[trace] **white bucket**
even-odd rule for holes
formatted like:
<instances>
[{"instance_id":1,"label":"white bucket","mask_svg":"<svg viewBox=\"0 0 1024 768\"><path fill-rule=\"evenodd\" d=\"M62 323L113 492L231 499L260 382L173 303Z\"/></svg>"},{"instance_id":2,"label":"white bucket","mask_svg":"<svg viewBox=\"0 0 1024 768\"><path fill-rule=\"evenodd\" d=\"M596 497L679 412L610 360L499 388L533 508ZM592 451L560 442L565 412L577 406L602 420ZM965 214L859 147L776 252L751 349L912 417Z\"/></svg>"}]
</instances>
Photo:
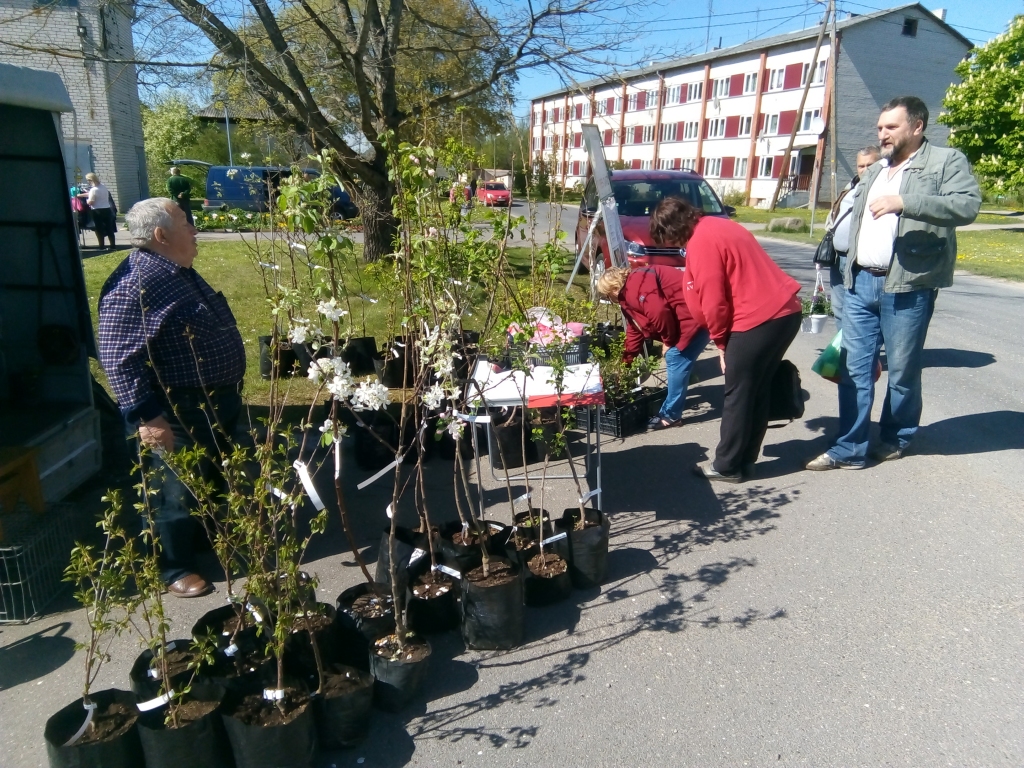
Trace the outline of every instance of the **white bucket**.
<instances>
[{"instance_id":1,"label":"white bucket","mask_svg":"<svg viewBox=\"0 0 1024 768\"><path fill-rule=\"evenodd\" d=\"M809 332L815 334L819 334L823 332L825 327L825 324L828 318L828 315L812 315L808 318L810 328Z\"/></svg>"}]
</instances>

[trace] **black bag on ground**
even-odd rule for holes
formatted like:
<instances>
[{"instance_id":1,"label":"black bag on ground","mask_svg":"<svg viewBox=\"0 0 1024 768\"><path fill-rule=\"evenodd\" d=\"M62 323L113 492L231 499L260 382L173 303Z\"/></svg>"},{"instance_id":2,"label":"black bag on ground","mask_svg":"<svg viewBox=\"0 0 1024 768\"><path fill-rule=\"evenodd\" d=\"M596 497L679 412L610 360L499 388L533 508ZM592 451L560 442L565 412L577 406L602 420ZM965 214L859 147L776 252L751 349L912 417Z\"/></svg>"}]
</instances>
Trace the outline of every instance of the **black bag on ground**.
<instances>
[{"instance_id":1,"label":"black bag on ground","mask_svg":"<svg viewBox=\"0 0 1024 768\"><path fill-rule=\"evenodd\" d=\"M784 420L789 421L803 417L804 412L804 404L800 378L798 370L790 360L782 360L779 365L771 381L771 386L769 408L769 421L775 421Z\"/></svg>"}]
</instances>

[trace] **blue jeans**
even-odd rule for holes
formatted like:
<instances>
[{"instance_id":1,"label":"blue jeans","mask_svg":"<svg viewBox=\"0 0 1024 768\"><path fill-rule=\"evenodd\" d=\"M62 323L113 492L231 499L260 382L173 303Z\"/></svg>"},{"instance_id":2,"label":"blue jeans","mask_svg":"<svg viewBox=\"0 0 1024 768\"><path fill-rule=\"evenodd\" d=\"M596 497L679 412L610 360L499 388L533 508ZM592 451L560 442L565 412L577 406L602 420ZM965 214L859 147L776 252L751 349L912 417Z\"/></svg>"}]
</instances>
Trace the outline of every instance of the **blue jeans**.
<instances>
[{"instance_id":1,"label":"blue jeans","mask_svg":"<svg viewBox=\"0 0 1024 768\"><path fill-rule=\"evenodd\" d=\"M929 323L933 312L937 290L929 289L900 293L887 293L883 290L885 278L858 269L854 274L854 286L845 296L842 348L846 354L846 366L840 371L839 396L839 438L828 453L837 460L857 464L865 464L869 441L870 418L874 395L873 375L881 346L885 345L888 368L888 387L880 422L882 443L902 449L906 447L918 429L922 408L921 382L923 350Z\"/></svg>"},{"instance_id":2,"label":"blue jeans","mask_svg":"<svg viewBox=\"0 0 1024 768\"><path fill-rule=\"evenodd\" d=\"M830 267L829 278L830 282L831 303L837 332L842 330L842 313L845 301L846 291L844 284L844 276L847 259L847 254L837 252L837 264Z\"/></svg>"},{"instance_id":3,"label":"blue jeans","mask_svg":"<svg viewBox=\"0 0 1024 768\"><path fill-rule=\"evenodd\" d=\"M707 345L710 338L707 329L700 329L683 351L674 346L667 349L664 355L667 375L667 396L661 408L659 417L668 421L676 421L681 417L685 404L686 395L690 374L693 364Z\"/></svg>"}]
</instances>

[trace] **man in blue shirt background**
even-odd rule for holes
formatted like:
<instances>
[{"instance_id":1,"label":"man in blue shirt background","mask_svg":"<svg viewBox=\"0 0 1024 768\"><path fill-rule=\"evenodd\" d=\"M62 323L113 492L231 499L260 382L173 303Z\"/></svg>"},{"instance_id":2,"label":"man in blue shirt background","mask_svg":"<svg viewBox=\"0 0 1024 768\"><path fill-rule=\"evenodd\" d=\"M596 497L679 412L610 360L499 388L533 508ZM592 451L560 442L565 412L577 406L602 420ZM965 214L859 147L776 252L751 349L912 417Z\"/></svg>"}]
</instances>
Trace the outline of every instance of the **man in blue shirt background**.
<instances>
[{"instance_id":1,"label":"man in blue shirt background","mask_svg":"<svg viewBox=\"0 0 1024 768\"><path fill-rule=\"evenodd\" d=\"M156 495L152 500L161 547L161 572L171 594L180 597L198 597L213 589L194 569L194 541L199 532L197 519L190 514L194 498L163 459L166 453L197 444L206 449L205 473L213 475L228 447L242 410L241 385L245 370L245 354L242 339L226 299L204 281L192 267L197 254L196 231L174 200L153 197L135 204L125 217L135 248L110 276L102 289L99 305L99 357L130 431L144 447L143 466L153 470Z\"/></svg>"}]
</instances>

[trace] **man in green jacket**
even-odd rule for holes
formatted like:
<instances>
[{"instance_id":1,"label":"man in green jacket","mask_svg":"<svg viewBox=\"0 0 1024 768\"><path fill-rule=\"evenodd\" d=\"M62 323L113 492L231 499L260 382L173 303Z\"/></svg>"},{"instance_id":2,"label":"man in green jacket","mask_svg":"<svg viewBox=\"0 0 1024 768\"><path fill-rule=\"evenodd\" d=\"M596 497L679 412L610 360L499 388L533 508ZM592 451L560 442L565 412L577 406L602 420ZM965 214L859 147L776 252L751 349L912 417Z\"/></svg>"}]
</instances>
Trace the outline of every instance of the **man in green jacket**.
<instances>
[{"instance_id":1,"label":"man in green jacket","mask_svg":"<svg viewBox=\"0 0 1024 768\"><path fill-rule=\"evenodd\" d=\"M839 438L830 450L807 463L807 470L860 469L866 465L874 390L873 373L881 346L885 345L888 370L888 387L880 421L880 442L869 454L876 461L901 459L918 428L922 409L921 381L923 349L938 290L951 285L956 259L956 227L972 223L980 210L981 194L964 155L957 150L932 146L923 135L929 118L925 103L913 96L895 98L884 105L877 125L882 158L863 174L851 217L850 245L844 278L847 293L844 309L842 344L847 362L839 383Z\"/></svg>"},{"instance_id":2,"label":"man in green jacket","mask_svg":"<svg viewBox=\"0 0 1024 768\"><path fill-rule=\"evenodd\" d=\"M191 209L190 201L191 189L191 181L186 177L180 175L180 169L173 166L170 170L170 176L166 183L170 198L178 204L185 214L189 225L194 225L193 215Z\"/></svg>"}]
</instances>

